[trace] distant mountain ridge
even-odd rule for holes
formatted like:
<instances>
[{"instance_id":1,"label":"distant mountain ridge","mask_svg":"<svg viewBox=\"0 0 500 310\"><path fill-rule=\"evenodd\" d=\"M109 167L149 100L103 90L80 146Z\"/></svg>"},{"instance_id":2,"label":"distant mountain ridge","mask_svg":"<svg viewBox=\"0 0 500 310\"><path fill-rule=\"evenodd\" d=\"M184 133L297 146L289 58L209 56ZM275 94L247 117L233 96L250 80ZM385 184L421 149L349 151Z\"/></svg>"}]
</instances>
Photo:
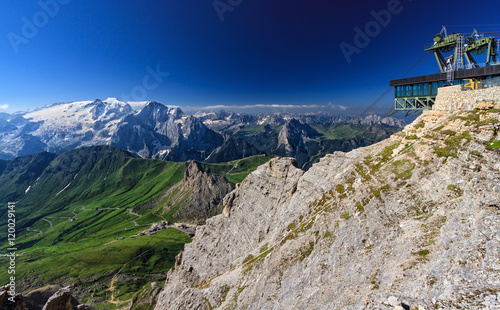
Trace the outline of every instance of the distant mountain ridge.
<instances>
[{"instance_id":1,"label":"distant mountain ridge","mask_svg":"<svg viewBox=\"0 0 500 310\"><path fill-rule=\"evenodd\" d=\"M212 128L221 128L237 124L244 125L283 125L291 119L295 119L309 125L324 125L347 124L370 125L375 125L379 124L394 127L398 127L403 128L406 124L405 120L392 117L383 117L376 115L334 115L326 113L279 113L267 114L251 115L243 113L238 113L221 110L216 112L199 112L193 115L202 120L207 127Z\"/></svg>"},{"instance_id":2,"label":"distant mountain ridge","mask_svg":"<svg viewBox=\"0 0 500 310\"><path fill-rule=\"evenodd\" d=\"M141 157L164 159L176 161L193 160L204 160L212 150L223 142L223 137L214 131L209 129L195 117L185 114L178 108L169 108L159 103L153 101L148 103L140 110L133 110L129 104L114 99L98 100L52 104L36 110L14 115L0 119L0 158L9 159L42 151L61 153L78 147L100 145L112 145Z\"/></svg>"},{"instance_id":3,"label":"distant mountain ridge","mask_svg":"<svg viewBox=\"0 0 500 310\"><path fill-rule=\"evenodd\" d=\"M290 118L283 125L279 123L260 125L248 125L240 123L230 124L223 127L219 127L218 131L226 135L227 139L224 144L214 150L206 160L206 162L223 162L254 155L261 154L286 157L293 157L297 159L298 166L307 170L324 155L338 151L349 151L359 147L366 146L387 138L393 133L399 131L400 127L393 127L379 124L375 125L364 125L348 123L310 125L294 118ZM279 116L274 114L272 119L277 120Z\"/></svg>"},{"instance_id":4,"label":"distant mountain ridge","mask_svg":"<svg viewBox=\"0 0 500 310\"><path fill-rule=\"evenodd\" d=\"M289 156L297 158L300 166L306 169L322 155L338 150L347 151L357 147L371 144L387 137L396 130L404 126L404 120L392 118L383 118L376 115L360 116L332 115L324 113L278 113L259 115L251 115L224 111L204 113L199 112L194 115L185 114L179 107L169 107L154 101L144 103L142 109L133 109L129 104L113 98L104 100L84 101L51 104L35 110L10 114L0 114L0 159L10 159L43 151L59 153L78 148L100 145L109 145L117 147L139 157L178 161L192 160L214 162L225 162L261 154L268 155Z\"/></svg>"}]
</instances>

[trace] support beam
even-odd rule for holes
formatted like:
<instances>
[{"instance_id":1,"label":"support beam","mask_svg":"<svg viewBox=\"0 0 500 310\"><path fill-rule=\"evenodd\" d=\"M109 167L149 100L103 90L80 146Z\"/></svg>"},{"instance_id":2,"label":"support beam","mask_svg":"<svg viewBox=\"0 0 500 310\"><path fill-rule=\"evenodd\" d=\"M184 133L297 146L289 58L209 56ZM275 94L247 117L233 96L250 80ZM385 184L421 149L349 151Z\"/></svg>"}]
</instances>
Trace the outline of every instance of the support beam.
<instances>
[{"instance_id":1,"label":"support beam","mask_svg":"<svg viewBox=\"0 0 500 310\"><path fill-rule=\"evenodd\" d=\"M492 50L492 45L494 41L495 40L490 40L489 45L488 43L487 57L486 64L488 64L489 66L492 56L492 51L494 54L494 50Z\"/></svg>"},{"instance_id":2,"label":"support beam","mask_svg":"<svg viewBox=\"0 0 500 310\"><path fill-rule=\"evenodd\" d=\"M396 98L394 104L394 109L398 111L411 111L428 110L432 109L432 107L435 101L435 97L418 97L416 98Z\"/></svg>"},{"instance_id":3,"label":"support beam","mask_svg":"<svg viewBox=\"0 0 500 310\"><path fill-rule=\"evenodd\" d=\"M441 53L437 50L434 50L434 53L440 69L441 74L442 73L446 72L445 71L443 67L443 64L445 64L445 60Z\"/></svg>"}]
</instances>

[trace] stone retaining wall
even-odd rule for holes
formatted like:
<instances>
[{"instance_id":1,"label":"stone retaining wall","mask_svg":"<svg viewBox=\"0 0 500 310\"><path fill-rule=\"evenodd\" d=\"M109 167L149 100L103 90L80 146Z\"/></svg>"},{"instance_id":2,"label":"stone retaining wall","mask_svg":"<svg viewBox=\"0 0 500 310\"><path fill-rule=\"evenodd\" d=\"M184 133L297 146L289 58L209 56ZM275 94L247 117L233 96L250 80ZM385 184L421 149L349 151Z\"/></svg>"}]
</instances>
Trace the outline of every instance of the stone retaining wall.
<instances>
[{"instance_id":1,"label":"stone retaining wall","mask_svg":"<svg viewBox=\"0 0 500 310\"><path fill-rule=\"evenodd\" d=\"M461 85L454 85L456 86L443 87L438 89L438 93L435 104L434 104L432 109L436 111L441 111L452 112L460 110L470 111L473 110L475 104L479 102L486 101L500 102L500 86L483 89L466 91L461 91Z\"/></svg>"}]
</instances>

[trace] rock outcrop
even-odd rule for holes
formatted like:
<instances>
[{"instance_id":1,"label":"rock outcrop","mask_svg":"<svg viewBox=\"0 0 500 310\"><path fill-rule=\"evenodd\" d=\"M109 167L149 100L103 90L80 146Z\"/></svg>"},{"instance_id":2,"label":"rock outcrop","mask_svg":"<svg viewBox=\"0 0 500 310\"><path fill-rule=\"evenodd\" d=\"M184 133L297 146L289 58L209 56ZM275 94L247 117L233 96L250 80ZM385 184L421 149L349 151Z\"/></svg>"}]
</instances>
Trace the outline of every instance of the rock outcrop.
<instances>
[{"instance_id":1,"label":"rock outcrop","mask_svg":"<svg viewBox=\"0 0 500 310\"><path fill-rule=\"evenodd\" d=\"M153 310L156 303L156 299L161 290L161 288L157 282L153 282L143 287L143 289L135 295L132 299L131 304L127 310Z\"/></svg>"},{"instance_id":2,"label":"rock outcrop","mask_svg":"<svg viewBox=\"0 0 500 310\"><path fill-rule=\"evenodd\" d=\"M16 294L14 297L14 302L9 301L8 287L4 287L0 288L0 310L40 310L38 309L47 310L84 310L88 309L88 305L79 304L77 300L72 296L73 290L71 286L63 287L59 285L51 285L32 291L26 294L26 298L21 294Z\"/></svg>"},{"instance_id":3,"label":"rock outcrop","mask_svg":"<svg viewBox=\"0 0 500 310\"><path fill-rule=\"evenodd\" d=\"M301 152L305 152L304 142L308 140L317 138L321 135L318 132L308 125L294 119L288 121L282 128L279 133L278 138L278 148L282 147L285 151L291 155Z\"/></svg>"},{"instance_id":4,"label":"rock outcrop","mask_svg":"<svg viewBox=\"0 0 500 310\"><path fill-rule=\"evenodd\" d=\"M23 296L19 293L13 296L9 294L9 286L3 286L5 287L0 287L0 310L27 310L24 300ZM13 297L13 302L12 300Z\"/></svg>"},{"instance_id":5,"label":"rock outcrop","mask_svg":"<svg viewBox=\"0 0 500 310\"><path fill-rule=\"evenodd\" d=\"M55 294L58 290L63 287L60 285L50 285L32 291L25 294L25 301L27 309L32 310L41 310L44 306L50 297Z\"/></svg>"},{"instance_id":6,"label":"rock outcrop","mask_svg":"<svg viewBox=\"0 0 500 310\"><path fill-rule=\"evenodd\" d=\"M198 228L194 239L177 258L175 269L168 272L164 290L159 295L156 309L461 309L498 309L500 304L500 88L488 91L491 96L477 90L464 94L451 86L446 92L455 98L450 112L448 97L439 95L434 111L427 111L401 132L377 144L346 153L338 152L328 155L306 172L296 168L294 160L287 158L274 159L260 167L246 178L241 185L225 197L223 214L207 220L206 226ZM461 105L461 97L467 97L467 104ZM485 100L494 104L482 105Z\"/></svg>"},{"instance_id":7,"label":"rock outcrop","mask_svg":"<svg viewBox=\"0 0 500 310\"><path fill-rule=\"evenodd\" d=\"M42 310L67 310L84 309L87 307L84 305L79 305L78 301L72 296L73 290L69 285L60 289L49 298L44 306Z\"/></svg>"},{"instance_id":8,"label":"rock outcrop","mask_svg":"<svg viewBox=\"0 0 500 310\"><path fill-rule=\"evenodd\" d=\"M181 222L199 222L222 212L222 201L225 195L232 191L234 187L225 177L217 174L210 175L202 169L200 163L194 161L190 161L186 170L182 181L175 185L161 196L169 199L164 207L164 213L172 213L173 218Z\"/></svg>"}]
</instances>

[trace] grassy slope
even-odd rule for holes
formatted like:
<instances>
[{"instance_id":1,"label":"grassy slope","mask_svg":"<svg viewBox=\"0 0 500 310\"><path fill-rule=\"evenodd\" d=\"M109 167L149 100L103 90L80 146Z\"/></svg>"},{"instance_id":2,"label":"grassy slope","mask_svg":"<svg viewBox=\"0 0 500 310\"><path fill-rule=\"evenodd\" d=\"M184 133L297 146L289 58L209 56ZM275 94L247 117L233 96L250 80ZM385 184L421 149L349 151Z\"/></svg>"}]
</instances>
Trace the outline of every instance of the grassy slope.
<instances>
[{"instance_id":1,"label":"grassy slope","mask_svg":"<svg viewBox=\"0 0 500 310\"><path fill-rule=\"evenodd\" d=\"M157 160L133 158L130 154L111 147L92 147L67 152L57 156L44 154L24 159L12 167L11 175L2 174L4 182L0 186L0 192L12 192L11 197L18 202L16 206L17 231L16 242L18 253L25 252L24 256L18 257L16 274L19 291L54 283L67 284L77 283L81 287L95 290L93 299L88 299L88 294L83 296L81 302L97 303L97 307L116 307L104 301L110 299L109 285L113 276L127 263L119 275L133 276L133 280L115 281L114 300L129 300L135 291L152 279L147 274L163 274L174 265L175 257L191 239L186 235L176 230L165 230L154 236L144 236L133 239L129 238L148 227L150 223L163 220L156 213L164 202L141 210L141 218L129 213L130 208L153 201L169 188L176 185L183 178L186 167L185 163L176 163ZM233 183L239 183L259 165L268 161L271 157L255 156L246 159L220 164L202 164L209 174L217 173L225 176ZM4 233L0 233L0 253L5 252L7 247ZM26 176L19 182L14 176L25 170L37 172ZM0 283L8 283L7 273L0 273ZM7 231L6 221L0 219L0 232ZM31 189L24 195L25 189L31 185ZM37 236L37 231L43 231L43 235ZM0 258L1 265L7 259ZM147 225L139 227L135 226L134 221L139 225ZM47 221L52 222L52 228Z\"/></svg>"},{"instance_id":2,"label":"grassy slope","mask_svg":"<svg viewBox=\"0 0 500 310\"><path fill-rule=\"evenodd\" d=\"M202 163L203 170L207 171L208 175L215 174L219 174L225 176L229 182L234 184L242 182L250 172L255 170L259 166L267 162L273 157L270 156L259 155L233 161L221 163Z\"/></svg>"},{"instance_id":3,"label":"grassy slope","mask_svg":"<svg viewBox=\"0 0 500 310\"><path fill-rule=\"evenodd\" d=\"M106 293L110 286L111 278L119 272L123 275L132 274L136 275L136 280L115 284L115 300L129 300L137 289L148 282L148 273L164 273L175 265L175 257L183 248L184 244L191 240L187 235L174 229L168 229L151 236L144 236L133 239L127 238L112 243L86 242L82 244L76 243L60 244L49 247L34 248L25 255L17 259L17 278L37 276L37 280L44 285L48 283L57 283L71 279L71 283L76 283L80 286L91 286L98 289L93 300L80 300L80 302L101 302L109 298ZM128 237L132 232L122 234Z\"/></svg>"},{"instance_id":4,"label":"grassy slope","mask_svg":"<svg viewBox=\"0 0 500 310\"><path fill-rule=\"evenodd\" d=\"M39 153L17 158L7 162L3 160L1 164L0 183L0 203L6 203L10 201L16 201L23 196L26 189L41 175L44 170L56 156L56 154L43 152Z\"/></svg>"},{"instance_id":5,"label":"grassy slope","mask_svg":"<svg viewBox=\"0 0 500 310\"><path fill-rule=\"evenodd\" d=\"M27 252L24 256L18 257L16 275L19 280L19 289L28 288L28 283L23 278L30 277L29 285L41 286L51 283L78 283L83 286L92 285L93 278L105 283L110 281L111 274L117 271L123 264L133 259L154 241L158 244L152 252L140 259L147 259L143 272L161 273L166 271L173 266L175 256L191 238L175 230L166 230L153 237L146 236L135 239L127 238L146 227L135 227L134 220L140 225L162 220L146 210L141 218L130 214L128 208L147 202L156 197L183 178L185 167L184 163L175 163L156 160L133 159L128 153L110 147L81 149L61 154L46 166L37 184L24 196L20 198L16 206L17 233L16 242L18 253ZM33 185L38 173L24 181L16 183L16 179L2 184L0 190L13 192L19 195L29 184ZM1 234L0 252L5 252L7 245L5 232ZM7 273L0 273L0 283L7 283ZM7 232L6 220L1 220L0 231ZM39 230L45 233L36 237L37 232L25 230L28 226L33 230ZM18 164L18 169L23 170L28 166ZM103 301L104 296L97 296L97 300ZM131 293L125 289L120 293L125 294ZM76 214L76 220L68 221ZM143 284L143 279L134 281ZM125 240L115 240L123 236ZM134 274L141 270L136 268ZM46 220L52 223L51 228Z\"/></svg>"}]
</instances>

